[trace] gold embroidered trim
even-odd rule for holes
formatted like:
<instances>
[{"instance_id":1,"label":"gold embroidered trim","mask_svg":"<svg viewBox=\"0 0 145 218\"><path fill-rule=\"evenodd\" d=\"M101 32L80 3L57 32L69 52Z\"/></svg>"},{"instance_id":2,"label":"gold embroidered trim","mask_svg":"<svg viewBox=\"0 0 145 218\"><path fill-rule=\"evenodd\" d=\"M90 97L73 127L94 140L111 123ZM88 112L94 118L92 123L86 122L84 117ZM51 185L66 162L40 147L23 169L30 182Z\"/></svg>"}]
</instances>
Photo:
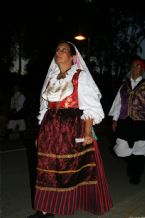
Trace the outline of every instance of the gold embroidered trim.
<instances>
[{"instance_id":1,"label":"gold embroidered trim","mask_svg":"<svg viewBox=\"0 0 145 218\"><path fill-rule=\"evenodd\" d=\"M84 181L86 182L82 182L76 185L76 186L65 188L57 188L47 187L37 186L36 184L36 189L38 189L42 191L55 191L59 192L70 191L75 189L80 186L87 185L93 185L97 184L97 181L86 181L88 182Z\"/></svg>"},{"instance_id":2,"label":"gold embroidered trim","mask_svg":"<svg viewBox=\"0 0 145 218\"><path fill-rule=\"evenodd\" d=\"M90 164L88 164L83 166L79 169L75 170L71 170L61 171L53 170L49 170L38 168L36 169L39 171L43 172L56 173L60 174L69 173L74 173L78 172L87 167L94 167L97 165L94 163Z\"/></svg>"},{"instance_id":3,"label":"gold embroidered trim","mask_svg":"<svg viewBox=\"0 0 145 218\"><path fill-rule=\"evenodd\" d=\"M39 154L37 155L46 157L61 158L72 158L80 156L86 154L86 153L91 151L95 151L95 148L93 147L88 149L87 149L84 151L74 154L60 155L52 154L48 154L40 152L37 153Z\"/></svg>"}]
</instances>

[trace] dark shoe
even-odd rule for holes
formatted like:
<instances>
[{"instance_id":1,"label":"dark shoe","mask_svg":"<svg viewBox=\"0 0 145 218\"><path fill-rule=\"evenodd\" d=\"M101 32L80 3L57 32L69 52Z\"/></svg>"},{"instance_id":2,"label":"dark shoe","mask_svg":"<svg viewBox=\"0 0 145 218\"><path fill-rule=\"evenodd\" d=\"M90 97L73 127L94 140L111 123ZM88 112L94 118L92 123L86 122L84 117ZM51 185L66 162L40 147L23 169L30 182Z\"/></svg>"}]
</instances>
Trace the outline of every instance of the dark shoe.
<instances>
[{"instance_id":1,"label":"dark shoe","mask_svg":"<svg viewBox=\"0 0 145 218\"><path fill-rule=\"evenodd\" d=\"M140 177L139 176L137 177L131 177L129 181L130 184L139 184L140 182Z\"/></svg>"},{"instance_id":2,"label":"dark shoe","mask_svg":"<svg viewBox=\"0 0 145 218\"><path fill-rule=\"evenodd\" d=\"M36 212L36 213L27 217L28 218L47 218L50 217L48 218L54 217L54 214L49 214L51 213L44 214L41 212Z\"/></svg>"}]
</instances>

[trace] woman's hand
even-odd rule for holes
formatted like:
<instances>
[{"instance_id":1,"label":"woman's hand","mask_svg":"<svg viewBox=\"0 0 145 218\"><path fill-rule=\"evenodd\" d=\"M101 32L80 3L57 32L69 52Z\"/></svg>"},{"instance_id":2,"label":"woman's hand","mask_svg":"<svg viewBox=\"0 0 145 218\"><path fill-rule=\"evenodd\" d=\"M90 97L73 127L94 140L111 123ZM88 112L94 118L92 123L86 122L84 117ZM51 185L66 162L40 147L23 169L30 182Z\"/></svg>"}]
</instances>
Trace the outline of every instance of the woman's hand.
<instances>
[{"instance_id":1,"label":"woman's hand","mask_svg":"<svg viewBox=\"0 0 145 218\"><path fill-rule=\"evenodd\" d=\"M84 139L83 146L85 146L89 144L93 143L94 138L93 137L92 131L93 121L92 119L88 119L86 120L85 121L85 130Z\"/></svg>"},{"instance_id":2,"label":"woman's hand","mask_svg":"<svg viewBox=\"0 0 145 218\"><path fill-rule=\"evenodd\" d=\"M85 136L84 139L83 146L85 146L89 144L92 144L94 140L93 136Z\"/></svg>"}]
</instances>

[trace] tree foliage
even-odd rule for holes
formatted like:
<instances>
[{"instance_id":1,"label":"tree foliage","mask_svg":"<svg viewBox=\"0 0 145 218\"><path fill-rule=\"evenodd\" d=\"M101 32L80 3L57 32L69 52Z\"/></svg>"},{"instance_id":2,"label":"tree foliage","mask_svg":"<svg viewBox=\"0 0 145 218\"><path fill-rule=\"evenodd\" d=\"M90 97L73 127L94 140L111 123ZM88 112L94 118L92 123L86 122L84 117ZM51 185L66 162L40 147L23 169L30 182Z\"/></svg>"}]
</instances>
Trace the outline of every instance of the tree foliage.
<instances>
[{"instance_id":1,"label":"tree foliage","mask_svg":"<svg viewBox=\"0 0 145 218\"><path fill-rule=\"evenodd\" d=\"M128 72L130 61L135 57L133 56L137 55L139 51L141 54L142 50L141 44L145 38L145 16L143 15L143 11L134 10L128 11L127 10L110 8L108 11L108 15L107 16L109 21L108 24L109 26L108 31L109 31L106 35L106 33L99 38L99 40L100 48L98 52L97 46L94 50L94 54L97 58L100 65L101 70L103 65L104 67L104 71L100 73L102 74L107 71L109 71L110 76L115 76L121 79Z\"/></svg>"}]
</instances>

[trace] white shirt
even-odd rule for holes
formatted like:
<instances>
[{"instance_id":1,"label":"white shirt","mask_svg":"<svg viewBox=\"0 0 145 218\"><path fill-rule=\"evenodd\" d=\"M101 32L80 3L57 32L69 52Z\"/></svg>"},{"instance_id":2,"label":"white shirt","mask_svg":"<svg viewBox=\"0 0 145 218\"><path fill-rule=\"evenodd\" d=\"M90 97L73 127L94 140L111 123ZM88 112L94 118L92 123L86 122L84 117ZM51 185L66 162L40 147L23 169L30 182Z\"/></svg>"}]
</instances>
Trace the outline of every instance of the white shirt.
<instances>
[{"instance_id":1,"label":"white shirt","mask_svg":"<svg viewBox=\"0 0 145 218\"><path fill-rule=\"evenodd\" d=\"M21 110L23 107L24 103L26 99L25 96L20 92L18 91L12 96L11 101L11 109L15 109L17 112Z\"/></svg>"},{"instance_id":2,"label":"white shirt","mask_svg":"<svg viewBox=\"0 0 145 218\"><path fill-rule=\"evenodd\" d=\"M93 124L97 124L101 122L104 117L104 112L102 108L102 106L100 102L101 96L101 94L95 82L93 83L92 84L92 79L89 78L89 75L82 70L80 73L78 81L78 95L79 109L83 110L83 114L81 118L83 119L92 118L93 120ZM56 72L49 75L51 82L56 82L56 84L60 83L64 84L66 82L64 81L71 82L72 82L72 78L74 74L75 74L77 70L77 66L75 65L73 65L71 69L68 72L65 79L57 80L57 76L59 72ZM42 92L43 99L44 97L43 101L44 101L40 108L39 117L38 115L39 124L40 124L48 108L48 103L46 94L45 97ZM67 91L69 96L73 91L72 86L70 85ZM63 96L66 97L66 95ZM56 100L55 98L54 102Z\"/></svg>"}]
</instances>

